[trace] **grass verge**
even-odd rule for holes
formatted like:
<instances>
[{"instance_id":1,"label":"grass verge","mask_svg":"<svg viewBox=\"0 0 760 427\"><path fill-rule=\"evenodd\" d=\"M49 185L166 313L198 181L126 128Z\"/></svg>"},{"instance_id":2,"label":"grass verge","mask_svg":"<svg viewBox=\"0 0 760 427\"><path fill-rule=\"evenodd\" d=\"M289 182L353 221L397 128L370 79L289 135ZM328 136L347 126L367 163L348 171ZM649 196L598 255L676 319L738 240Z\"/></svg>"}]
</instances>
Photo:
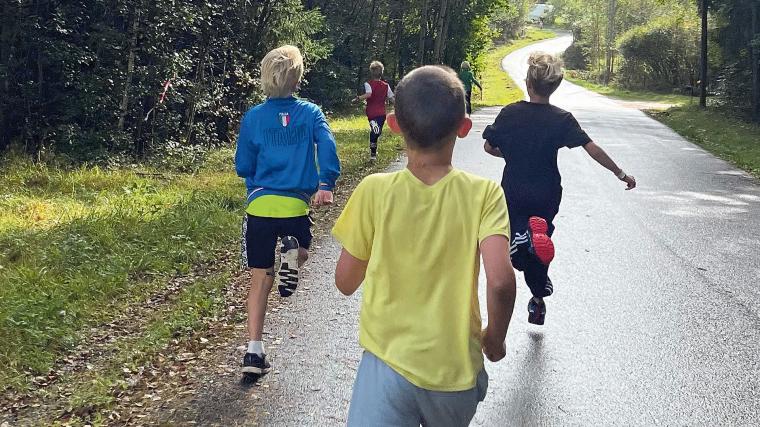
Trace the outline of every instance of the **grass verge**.
<instances>
[{"instance_id":1,"label":"grass verge","mask_svg":"<svg viewBox=\"0 0 760 427\"><path fill-rule=\"evenodd\" d=\"M487 55L485 68L480 74L479 79L484 88L481 100L479 93L473 93L473 108L496 106L503 106L521 100L524 96L522 91L501 67L501 63L504 57L517 50L538 41L555 37L555 33L549 30L529 28L525 38L513 41L511 43L495 47Z\"/></svg>"},{"instance_id":2,"label":"grass verge","mask_svg":"<svg viewBox=\"0 0 760 427\"><path fill-rule=\"evenodd\" d=\"M606 86L585 80L578 77L571 70L566 73L566 80L572 83L597 93L613 98L626 101L649 102L654 103L665 104L665 108L672 106L683 106L698 102L698 98L691 97L679 94L644 91L633 91L620 88L613 85Z\"/></svg>"},{"instance_id":3,"label":"grass verge","mask_svg":"<svg viewBox=\"0 0 760 427\"><path fill-rule=\"evenodd\" d=\"M237 269L235 262L229 262L209 275L198 278L191 273L195 265L215 262L221 254L237 246L240 219L243 213L244 186L233 170L231 149L214 151L203 168L196 174L174 174L151 170L107 170L96 168L63 170L22 160L5 161L0 174L0 269L0 385L0 391L24 392L45 384L52 369L85 344L93 329L108 323L132 307L141 306L176 276L188 275L189 282L162 305L149 309L145 319L135 319L136 328L131 335L113 345L112 362L96 368L83 384L74 375L68 379L72 390L82 390L74 400L108 403L107 390L113 388L117 370L126 364L140 364L165 344L168 337L174 336L202 317L221 309L216 292ZM402 144L399 137L386 133L381 140L377 163L368 163L367 120L360 116L332 120L344 173L338 184L349 186L366 173L384 169L397 155Z\"/></svg>"},{"instance_id":4,"label":"grass verge","mask_svg":"<svg viewBox=\"0 0 760 427\"><path fill-rule=\"evenodd\" d=\"M719 157L745 170L756 177L760 178L760 125L750 123L742 118L723 111L712 109L704 110L693 106L689 107L674 108L664 111L649 111L649 115L668 126L687 139Z\"/></svg>"}]
</instances>

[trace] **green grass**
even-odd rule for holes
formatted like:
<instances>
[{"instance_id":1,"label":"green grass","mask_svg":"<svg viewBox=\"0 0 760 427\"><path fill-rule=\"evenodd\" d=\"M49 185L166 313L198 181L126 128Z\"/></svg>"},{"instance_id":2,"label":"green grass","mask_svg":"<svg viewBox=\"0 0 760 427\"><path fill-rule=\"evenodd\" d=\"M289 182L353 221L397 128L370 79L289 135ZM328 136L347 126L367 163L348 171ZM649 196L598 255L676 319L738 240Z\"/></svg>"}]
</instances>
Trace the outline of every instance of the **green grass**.
<instances>
[{"instance_id":1,"label":"green grass","mask_svg":"<svg viewBox=\"0 0 760 427\"><path fill-rule=\"evenodd\" d=\"M664 104L668 106L682 106L698 102L698 98L695 98L684 95L671 93L664 93L645 91L633 91L620 88L613 85L606 86L585 80L578 77L571 71L566 73L565 79L572 83L606 96L626 101L631 101L648 102Z\"/></svg>"},{"instance_id":2,"label":"green grass","mask_svg":"<svg viewBox=\"0 0 760 427\"><path fill-rule=\"evenodd\" d=\"M194 265L214 262L222 251L237 247L240 219L243 213L244 186L233 170L231 149L221 149L212 153L203 168L195 174L163 173L159 171L109 170L97 168L60 169L19 159L7 160L1 165L0 182L0 291L0 391L10 389L21 391L28 389L34 376L46 374L56 362L74 349L93 326L108 321L127 306L142 304L146 296L161 290L172 276L190 271ZM381 170L398 155L402 140L388 132L382 138L377 163L368 163L367 121L362 117L332 120L344 173L339 185L349 186L366 173ZM185 291L171 302L170 312L161 314L161 319L172 319L173 314L186 316L188 304L206 307L202 301L186 302ZM233 264L192 286L210 286L219 289L225 282L214 277L225 277L234 272ZM115 360L131 360L135 346L121 346ZM185 321L169 322L160 336L165 337ZM215 298L212 291L195 295L202 300ZM163 341L146 339L146 347L155 347ZM151 334L152 322L139 335ZM107 369L102 375L110 379Z\"/></svg>"},{"instance_id":3,"label":"green grass","mask_svg":"<svg viewBox=\"0 0 760 427\"><path fill-rule=\"evenodd\" d=\"M721 158L747 171L756 177L760 178L760 125L751 123L742 118L723 111L713 109L703 110L695 106L670 109L662 112L650 112L649 114L692 142Z\"/></svg>"},{"instance_id":4,"label":"green grass","mask_svg":"<svg viewBox=\"0 0 760 427\"><path fill-rule=\"evenodd\" d=\"M493 106L503 106L521 100L524 96L522 91L501 67L502 59L512 52L538 41L555 37L555 33L549 30L542 30L531 28L526 32L526 38L517 40L505 45L497 46L487 54L485 69L479 74L479 79L484 89L481 100L476 88L472 99L473 108Z\"/></svg>"}]
</instances>

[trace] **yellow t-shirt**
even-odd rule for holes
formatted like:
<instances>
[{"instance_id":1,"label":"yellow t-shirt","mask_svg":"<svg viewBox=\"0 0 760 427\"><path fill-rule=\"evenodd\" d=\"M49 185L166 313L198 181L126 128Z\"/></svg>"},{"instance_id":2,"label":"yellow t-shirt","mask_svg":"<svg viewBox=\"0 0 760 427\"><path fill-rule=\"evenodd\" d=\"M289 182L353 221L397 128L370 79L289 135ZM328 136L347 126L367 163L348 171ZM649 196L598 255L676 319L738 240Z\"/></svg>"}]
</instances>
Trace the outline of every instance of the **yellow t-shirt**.
<instances>
[{"instance_id":1,"label":"yellow t-shirt","mask_svg":"<svg viewBox=\"0 0 760 427\"><path fill-rule=\"evenodd\" d=\"M487 237L494 235L509 236L508 212L503 191L497 183L455 169L433 185L422 183L408 169L398 172L368 176L357 186L333 229L333 234L351 255L368 263L363 289L360 323L360 344L414 384L425 389L437 391L462 391L475 387L477 375L484 365L480 340L481 322L478 297L479 243Z\"/></svg>"},{"instance_id":2,"label":"yellow t-shirt","mask_svg":"<svg viewBox=\"0 0 760 427\"><path fill-rule=\"evenodd\" d=\"M309 207L307 203L299 198L277 195L263 195L250 202L245 212L254 216L272 218L290 218L308 215L309 211Z\"/></svg>"}]
</instances>

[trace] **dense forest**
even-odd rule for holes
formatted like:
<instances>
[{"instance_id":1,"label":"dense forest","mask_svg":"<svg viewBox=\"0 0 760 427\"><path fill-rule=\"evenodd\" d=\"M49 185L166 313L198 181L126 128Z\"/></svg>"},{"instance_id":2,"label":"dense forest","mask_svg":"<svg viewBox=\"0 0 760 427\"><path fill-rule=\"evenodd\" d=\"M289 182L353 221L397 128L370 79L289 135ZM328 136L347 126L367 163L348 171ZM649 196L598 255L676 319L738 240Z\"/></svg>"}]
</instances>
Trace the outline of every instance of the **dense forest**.
<instances>
[{"instance_id":1,"label":"dense forest","mask_svg":"<svg viewBox=\"0 0 760 427\"><path fill-rule=\"evenodd\" d=\"M573 29L576 40L565 56L567 67L584 70L588 73L585 77L607 83L613 82L627 88L666 91L692 91L700 85L700 47L701 27L700 12L704 6L707 13L708 69L707 87L714 103L747 113L760 120L760 0L550 0L556 8L556 21Z\"/></svg>"},{"instance_id":2,"label":"dense forest","mask_svg":"<svg viewBox=\"0 0 760 427\"><path fill-rule=\"evenodd\" d=\"M248 106L262 99L257 73L259 61L269 49L287 42L303 49L309 68L300 94L330 110L344 107L357 91L369 61L377 58L386 64L386 79L394 80L416 65L427 63L456 64L466 58L477 61L496 34L489 24L495 14L504 15L510 6L506 0L341 0L232 0L221 2L202 0L177 1L173 0L2 0L0 15L0 153L14 148L38 159L53 155L78 161L95 161L142 158L157 154L167 156L227 142L233 137L239 116Z\"/></svg>"}]
</instances>

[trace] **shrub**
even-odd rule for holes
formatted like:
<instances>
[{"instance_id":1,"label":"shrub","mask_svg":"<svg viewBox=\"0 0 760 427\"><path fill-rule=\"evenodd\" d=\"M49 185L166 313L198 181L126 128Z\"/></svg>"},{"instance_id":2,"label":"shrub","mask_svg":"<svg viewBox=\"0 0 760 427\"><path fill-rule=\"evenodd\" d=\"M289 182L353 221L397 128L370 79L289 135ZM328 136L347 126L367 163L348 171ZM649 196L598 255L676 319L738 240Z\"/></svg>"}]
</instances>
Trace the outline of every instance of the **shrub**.
<instances>
[{"instance_id":1,"label":"shrub","mask_svg":"<svg viewBox=\"0 0 760 427\"><path fill-rule=\"evenodd\" d=\"M698 64L697 23L694 17L684 15L659 19L647 24L635 27L623 34L619 39L619 50L624 59L616 77L616 82L621 86L632 89L666 90L695 84Z\"/></svg>"}]
</instances>

